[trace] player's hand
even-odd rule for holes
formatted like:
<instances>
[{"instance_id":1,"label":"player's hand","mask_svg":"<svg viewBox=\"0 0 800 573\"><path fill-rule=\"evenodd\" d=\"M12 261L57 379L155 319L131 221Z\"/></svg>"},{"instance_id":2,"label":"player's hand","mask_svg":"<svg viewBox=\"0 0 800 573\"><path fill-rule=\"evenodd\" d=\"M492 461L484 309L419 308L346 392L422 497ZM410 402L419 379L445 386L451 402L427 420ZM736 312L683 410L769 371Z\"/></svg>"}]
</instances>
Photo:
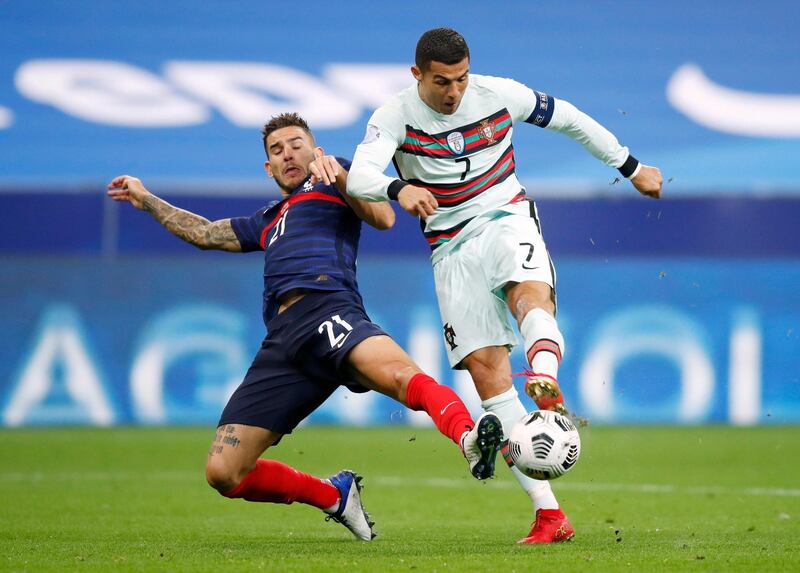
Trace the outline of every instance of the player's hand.
<instances>
[{"instance_id":1,"label":"player's hand","mask_svg":"<svg viewBox=\"0 0 800 573\"><path fill-rule=\"evenodd\" d=\"M311 177L310 181L312 185L322 182L326 185L330 185L334 183L339 175L342 169L340 165L334 156L324 155L316 157L314 161L310 164Z\"/></svg>"},{"instance_id":2,"label":"player's hand","mask_svg":"<svg viewBox=\"0 0 800 573\"><path fill-rule=\"evenodd\" d=\"M143 185L139 179L128 175L123 175L114 178L107 186L108 190L107 195L116 201L126 201L130 203L138 209L142 209L145 197L151 194Z\"/></svg>"},{"instance_id":3,"label":"player's hand","mask_svg":"<svg viewBox=\"0 0 800 573\"><path fill-rule=\"evenodd\" d=\"M641 168L636 176L631 179L631 182L634 186L641 194L652 198L659 199L661 195L663 179L660 171L658 168L642 164Z\"/></svg>"},{"instance_id":4,"label":"player's hand","mask_svg":"<svg viewBox=\"0 0 800 573\"><path fill-rule=\"evenodd\" d=\"M424 219L433 214L435 209L438 207L438 203L431 193L427 189L411 185L406 185L398 192L398 201L400 205L405 211L414 216L418 216Z\"/></svg>"}]
</instances>

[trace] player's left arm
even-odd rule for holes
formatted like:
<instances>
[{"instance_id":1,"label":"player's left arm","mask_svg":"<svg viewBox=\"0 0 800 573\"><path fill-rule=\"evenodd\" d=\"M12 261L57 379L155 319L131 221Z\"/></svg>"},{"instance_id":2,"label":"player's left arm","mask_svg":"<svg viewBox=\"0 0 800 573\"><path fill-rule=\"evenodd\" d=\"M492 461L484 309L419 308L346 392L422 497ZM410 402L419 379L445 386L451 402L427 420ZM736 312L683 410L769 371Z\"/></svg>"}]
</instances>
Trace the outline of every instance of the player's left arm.
<instances>
[{"instance_id":1,"label":"player's left arm","mask_svg":"<svg viewBox=\"0 0 800 573\"><path fill-rule=\"evenodd\" d=\"M628 178L636 189L643 195L658 199L661 195L663 179L659 169L639 162L629 151L627 147L622 146L614 135L598 122L565 100L551 98L552 115L546 125L541 126L563 133L579 143L594 156L610 166L617 168L624 178Z\"/></svg>"},{"instance_id":2,"label":"player's left arm","mask_svg":"<svg viewBox=\"0 0 800 573\"><path fill-rule=\"evenodd\" d=\"M484 78L483 81L500 94L510 113L514 122L521 121L563 133L579 143L594 156L610 166L618 169L624 177L630 179L635 188L644 195L655 198L660 198L662 185L662 177L658 168L642 164L630 154L628 148L620 145L616 137L602 125L567 101L533 90L521 83L505 78Z\"/></svg>"},{"instance_id":3,"label":"player's left arm","mask_svg":"<svg viewBox=\"0 0 800 573\"><path fill-rule=\"evenodd\" d=\"M384 230L390 229L395 224L395 213L390 203L369 201L358 199L347 194L347 182L348 172L337 160L334 156L319 154L310 167L312 175L312 184L321 181L327 185L334 183L339 192L358 217L377 229Z\"/></svg>"},{"instance_id":4,"label":"player's left arm","mask_svg":"<svg viewBox=\"0 0 800 573\"><path fill-rule=\"evenodd\" d=\"M197 214L175 207L146 189L138 178L127 175L121 175L113 179L107 186L108 194L114 201L130 203L136 208L147 212L174 235L190 244L204 250L214 249L232 252L242 252L241 245L232 227L230 219L211 221Z\"/></svg>"}]
</instances>

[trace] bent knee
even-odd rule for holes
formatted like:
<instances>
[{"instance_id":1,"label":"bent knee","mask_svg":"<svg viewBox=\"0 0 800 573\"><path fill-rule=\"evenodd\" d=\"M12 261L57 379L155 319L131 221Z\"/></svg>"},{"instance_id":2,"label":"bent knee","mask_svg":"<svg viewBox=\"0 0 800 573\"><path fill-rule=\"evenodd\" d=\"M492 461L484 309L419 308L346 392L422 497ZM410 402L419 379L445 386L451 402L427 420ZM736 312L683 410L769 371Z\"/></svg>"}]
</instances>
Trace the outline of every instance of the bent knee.
<instances>
[{"instance_id":1,"label":"bent knee","mask_svg":"<svg viewBox=\"0 0 800 573\"><path fill-rule=\"evenodd\" d=\"M513 382L507 352L503 347L502 351L495 348L486 348L472 353L463 359L461 365L468 370L482 401L488 399L504 392L513 386Z\"/></svg>"},{"instance_id":2,"label":"bent knee","mask_svg":"<svg viewBox=\"0 0 800 573\"><path fill-rule=\"evenodd\" d=\"M405 387L412 378L422 372L415 365L403 362L396 362L391 365L394 382L397 388Z\"/></svg>"},{"instance_id":3,"label":"bent knee","mask_svg":"<svg viewBox=\"0 0 800 573\"><path fill-rule=\"evenodd\" d=\"M220 458L211 457L206 464L205 473L206 479L209 485L220 493L224 494L236 488L249 471L244 468L238 467Z\"/></svg>"}]
</instances>

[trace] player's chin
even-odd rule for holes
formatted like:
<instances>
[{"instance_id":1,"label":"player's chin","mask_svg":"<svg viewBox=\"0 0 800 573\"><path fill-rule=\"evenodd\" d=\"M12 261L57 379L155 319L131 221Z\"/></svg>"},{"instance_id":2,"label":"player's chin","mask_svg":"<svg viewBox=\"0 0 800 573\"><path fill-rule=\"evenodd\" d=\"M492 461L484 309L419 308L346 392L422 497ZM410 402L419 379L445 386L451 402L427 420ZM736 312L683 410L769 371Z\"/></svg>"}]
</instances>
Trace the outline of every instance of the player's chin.
<instances>
[{"instance_id":1,"label":"player's chin","mask_svg":"<svg viewBox=\"0 0 800 573\"><path fill-rule=\"evenodd\" d=\"M287 190L292 190L299 186L306 178L307 174L301 171L294 171L290 174L276 177L276 181L279 185L281 187Z\"/></svg>"}]
</instances>

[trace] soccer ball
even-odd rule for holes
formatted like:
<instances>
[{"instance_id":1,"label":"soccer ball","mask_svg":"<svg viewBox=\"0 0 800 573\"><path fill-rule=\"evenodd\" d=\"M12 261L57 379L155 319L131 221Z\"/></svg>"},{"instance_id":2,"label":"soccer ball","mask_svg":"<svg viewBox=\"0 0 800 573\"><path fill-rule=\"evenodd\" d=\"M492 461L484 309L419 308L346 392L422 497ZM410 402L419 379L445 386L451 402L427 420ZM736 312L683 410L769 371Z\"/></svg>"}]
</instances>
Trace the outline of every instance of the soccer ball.
<instances>
[{"instance_id":1,"label":"soccer ball","mask_svg":"<svg viewBox=\"0 0 800 573\"><path fill-rule=\"evenodd\" d=\"M508 451L515 466L527 476L540 480L552 480L564 475L576 464L580 454L580 437L576 428L570 419L556 412L544 410L530 413L525 416L512 428L508 442Z\"/></svg>"}]
</instances>

